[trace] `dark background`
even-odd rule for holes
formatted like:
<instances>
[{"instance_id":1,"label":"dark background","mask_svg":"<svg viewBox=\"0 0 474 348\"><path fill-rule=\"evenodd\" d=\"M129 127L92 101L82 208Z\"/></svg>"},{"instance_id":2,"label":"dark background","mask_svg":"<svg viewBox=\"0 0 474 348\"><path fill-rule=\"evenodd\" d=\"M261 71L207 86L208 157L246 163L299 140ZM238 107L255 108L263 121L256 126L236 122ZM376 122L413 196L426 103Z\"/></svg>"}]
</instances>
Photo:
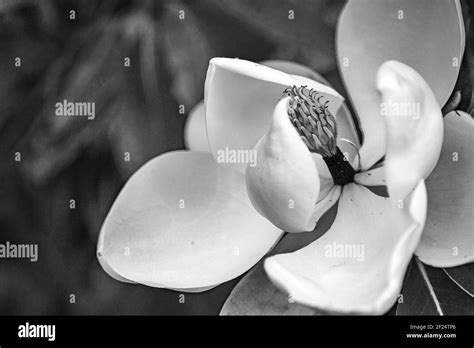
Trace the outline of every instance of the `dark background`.
<instances>
[{"instance_id":1,"label":"dark background","mask_svg":"<svg viewBox=\"0 0 474 348\"><path fill-rule=\"evenodd\" d=\"M203 86L209 59L215 56L237 57L254 61L269 59L287 59L305 64L322 73L342 92L334 52L334 27L343 1L310 0L250 1L245 0L145 1L0 0L0 243L38 243L39 258L36 264L24 259L0 259L0 314L217 314L236 280L205 293L186 295L185 304L179 303L179 293L118 282L109 277L98 264L95 254L99 229L115 197L130 175L150 158L171 150L184 148L183 129L186 117L192 106L203 98ZM97 117L93 120L54 117L54 104L65 99L72 101L95 101ZM123 152L131 152L131 162L123 161ZM288 10L295 10L295 21L288 20ZM124 57L131 57L131 67L124 68ZM76 200L76 209L69 209L69 199ZM185 20L178 20L179 10L185 10ZM14 67L15 57L21 57L21 67ZM179 114L179 105L185 105L186 115ZM14 161L16 152L21 153L21 162ZM70 19L70 9L75 11L75 19ZM75 296L76 303L70 303L70 294Z\"/></svg>"}]
</instances>

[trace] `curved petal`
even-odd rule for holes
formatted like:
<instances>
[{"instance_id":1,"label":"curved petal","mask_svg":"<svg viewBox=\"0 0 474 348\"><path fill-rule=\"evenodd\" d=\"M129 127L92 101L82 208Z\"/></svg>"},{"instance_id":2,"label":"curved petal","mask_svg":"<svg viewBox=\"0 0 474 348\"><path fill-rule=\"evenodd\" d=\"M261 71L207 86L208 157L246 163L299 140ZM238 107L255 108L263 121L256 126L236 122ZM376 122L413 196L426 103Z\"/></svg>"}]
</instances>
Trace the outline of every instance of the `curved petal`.
<instances>
[{"instance_id":1,"label":"curved petal","mask_svg":"<svg viewBox=\"0 0 474 348\"><path fill-rule=\"evenodd\" d=\"M207 134L205 120L205 111L204 102L202 101L197 103L190 112L186 120L184 131L184 139L186 148L192 151L206 152L210 153L210 150L207 138Z\"/></svg>"},{"instance_id":2,"label":"curved petal","mask_svg":"<svg viewBox=\"0 0 474 348\"><path fill-rule=\"evenodd\" d=\"M192 151L210 152L205 122L205 109L204 102L201 101L194 106L187 117L184 132L184 139L186 148ZM292 75L296 79L300 79L301 84L305 81L301 77L307 78L325 85L331 87L328 81L322 76L313 70L301 64L283 60L268 60L260 63L261 64L286 73ZM350 112L345 104L338 111L336 117L338 125L338 139L347 139L358 145L359 143L355 126ZM356 151L345 142L340 141L339 146L343 152L347 150L350 158L355 157Z\"/></svg>"},{"instance_id":3,"label":"curved petal","mask_svg":"<svg viewBox=\"0 0 474 348\"><path fill-rule=\"evenodd\" d=\"M339 202L338 213L334 222L329 231L316 241L304 248L292 253L278 255L265 260L265 270L276 285L284 289L297 302L333 312L350 312L370 314L382 314L389 310L396 300L402 285L404 274L420 237L426 214L426 192L423 181L407 199L402 209L393 206L389 199L374 195L365 187L355 184L345 185Z\"/></svg>"},{"instance_id":4,"label":"curved petal","mask_svg":"<svg viewBox=\"0 0 474 348\"><path fill-rule=\"evenodd\" d=\"M299 80L290 75L263 65L239 59L219 58L213 58L210 62L205 85L206 122L208 139L212 153L217 160L219 152L228 151L251 151L268 129L273 111L285 88L291 85L301 86ZM330 111L336 114L342 103L343 99L339 94L329 87L308 79L304 81L309 87L319 91L329 103ZM244 170L247 163L225 163L237 169Z\"/></svg>"},{"instance_id":5,"label":"curved petal","mask_svg":"<svg viewBox=\"0 0 474 348\"><path fill-rule=\"evenodd\" d=\"M290 232L298 232L313 231L316 221L312 219L313 211L318 199L320 184L318 172L310 152L291 123L288 116L288 98L283 98L277 105L274 111L271 124L268 132L258 143L255 149L257 153L257 162L255 166L248 165L246 173L247 190L251 201L259 212L282 230Z\"/></svg>"},{"instance_id":6,"label":"curved petal","mask_svg":"<svg viewBox=\"0 0 474 348\"><path fill-rule=\"evenodd\" d=\"M114 271L114 269L110 266L105 258L101 257L102 255L101 253L104 247L104 241L103 234L100 234L97 247L98 259L99 263L103 269L108 275L114 279L122 282L131 283L136 283L132 281L121 276L121 275Z\"/></svg>"},{"instance_id":7,"label":"curved petal","mask_svg":"<svg viewBox=\"0 0 474 348\"><path fill-rule=\"evenodd\" d=\"M385 165L386 183L389 194L394 200L402 199L417 185L419 181L425 179L433 170L439 158L443 137L443 120L440 108L429 86L417 72L405 64L394 61L388 61L379 68L377 75L377 88L382 94L381 112L386 124L386 146Z\"/></svg>"},{"instance_id":8,"label":"curved petal","mask_svg":"<svg viewBox=\"0 0 474 348\"><path fill-rule=\"evenodd\" d=\"M429 203L426 227L424 231L418 247L416 253L422 262L437 267L453 267L474 261L474 186L473 182L474 164L473 150L474 146L474 123L472 117L466 113L459 112L459 117L454 111L446 116L444 120L445 130L445 138L440 159L437 166L426 182Z\"/></svg>"},{"instance_id":9,"label":"curved petal","mask_svg":"<svg viewBox=\"0 0 474 348\"><path fill-rule=\"evenodd\" d=\"M464 50L464 27L460 10L459 1L431 0L409 0L387 1L359 0L348 2L341 14L338 23L336 44L339 68L349 95L357 112L364 136L361 152L364 169L368 169L383 156L385 140L380 131L383 127L383 121L380 115L379 100L375 85L376 71L381 64L388 60L397 60L414 68L428 83L433 90L439 105L443 106L448 99L455 85L459 71L461 58Z\"/></svg>"},{"instance_id":10,"label":"curved petal","mask_svg":"<svg viewBox=\"0 0 474 348\"><path fill-rule=\"evenodd\" d=\"M342 193L342 187L338 185L329 187L328 193L322 196L320 190L320 196L317 203L314 208L312 218L314 221L318 222L329 209L337 203Z\"/></svg>"},{"instance_id":11,"label":"curved petal","mask_svg":"<svg viewBox=\"0 0 474 348\"><path fill-rule=\"evenodd\" d=\"M247 197L244 177L241 173L217 164L209 153L177 151L159 156L148 162L131 177L118 196L105 220L100 233L98 248L98 259L121 278L150 286L193 291L204 290L238 276L254 265L273 245L282 233L256 212Z\"/></svg>"}]
</instances>

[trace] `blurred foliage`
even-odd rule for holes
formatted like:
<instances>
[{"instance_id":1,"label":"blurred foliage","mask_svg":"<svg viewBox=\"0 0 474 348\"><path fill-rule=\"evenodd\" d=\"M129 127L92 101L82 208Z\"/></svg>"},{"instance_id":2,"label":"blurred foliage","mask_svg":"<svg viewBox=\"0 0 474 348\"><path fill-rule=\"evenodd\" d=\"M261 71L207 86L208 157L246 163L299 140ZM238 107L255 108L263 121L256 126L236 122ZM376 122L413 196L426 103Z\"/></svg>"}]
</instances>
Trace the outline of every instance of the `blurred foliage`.
<instances>
[{"instance_id":1,"label":"blurred foliage","mask_svg":"<svg viewBox=\"0 0 474 348\"><path fill-rule=\"evenodd\" d=\"M95 250L99 229L114 199L129 176L148 159L170 150L183 148L183 129L187 111L203 97L204 80L209 59L215 56L239 57L256 61L267 59L289 59L312 67L323 73L337 86L341 86L336 70L334 50L334 25L343 1L315 0L248 1L244 0L157 1L137 0L74 1L70 0L0 0L0 242L39 243L39 260L35 264L25 260L2 260L0 270L0 314L217 314L238 279L203 294L187 294L185 304L178 303L179 294L171 291L121 283L107 276L96 261ZM54 104L65 99L72 101L95 101L97 117L93 120L54 117ZM291 22L287 19L289 9L294 9L297 19ZM76 209L69 209L69 199L76 199ZM185 10L185 20L178 20L179 10ZM14 67L15 57L21 57L21 67ZM124 57L130 57L131 67L124 67ZM21 152L21 162L14 162L15 152ZM186 115L179 114L179 105L185 105ZM124 151L131 154L130 162L124 161ZM75 294L76 304L70 304L70 294ZM70 19L70 10L75 10L75 19Z\"/></svg>"}]
</instances>

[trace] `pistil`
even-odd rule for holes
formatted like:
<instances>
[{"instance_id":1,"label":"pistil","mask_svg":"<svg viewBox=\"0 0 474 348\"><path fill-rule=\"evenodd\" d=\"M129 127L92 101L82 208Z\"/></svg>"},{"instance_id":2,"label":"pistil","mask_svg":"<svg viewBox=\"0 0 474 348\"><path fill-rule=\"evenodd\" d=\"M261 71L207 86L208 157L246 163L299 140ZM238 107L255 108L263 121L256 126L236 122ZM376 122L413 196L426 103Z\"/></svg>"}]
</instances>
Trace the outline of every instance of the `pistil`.
<instances>
[{"instance_id":1,"label":"pistil","mask_svg":"<svg viewBox=\"0 0 474 348\"><path fill-rule=\"evenodd\" d=\"M291 121L301 138L311 152L319 154L322 156L331 174L336 185L344 185L354 181L355 170L352 167L337 145L337 127L335 118L328 108L329 101L323 101L322 96L316 91L305 86L298 87L290 86L284 92L284 96L289 96L288 114Z\"/></svg>"}]
</instances>

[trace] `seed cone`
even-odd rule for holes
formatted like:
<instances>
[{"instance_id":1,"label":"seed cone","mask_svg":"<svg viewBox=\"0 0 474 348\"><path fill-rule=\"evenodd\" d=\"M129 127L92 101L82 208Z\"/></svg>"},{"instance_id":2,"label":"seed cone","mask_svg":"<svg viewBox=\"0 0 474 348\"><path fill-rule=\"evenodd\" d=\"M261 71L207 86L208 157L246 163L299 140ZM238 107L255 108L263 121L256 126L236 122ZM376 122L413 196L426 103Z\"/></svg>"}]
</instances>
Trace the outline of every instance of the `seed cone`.
<instances>
[{"instance_id":1,"label":"seed cone","mask_svg":"<svg viewBox=\"0 0 474 348\"><path fill-rule=\"evenodd\" d=\"M336 120L327 107L329 101L323 102L322 97L318 92L305 86L298 87L292 86L284 90L284 95L290 97L288 108L288 113L290 120L310 151L317 153L325 157L330 157L336 154L337 145L336 141L337 135Z\"/></svg>"}]
</instances>

